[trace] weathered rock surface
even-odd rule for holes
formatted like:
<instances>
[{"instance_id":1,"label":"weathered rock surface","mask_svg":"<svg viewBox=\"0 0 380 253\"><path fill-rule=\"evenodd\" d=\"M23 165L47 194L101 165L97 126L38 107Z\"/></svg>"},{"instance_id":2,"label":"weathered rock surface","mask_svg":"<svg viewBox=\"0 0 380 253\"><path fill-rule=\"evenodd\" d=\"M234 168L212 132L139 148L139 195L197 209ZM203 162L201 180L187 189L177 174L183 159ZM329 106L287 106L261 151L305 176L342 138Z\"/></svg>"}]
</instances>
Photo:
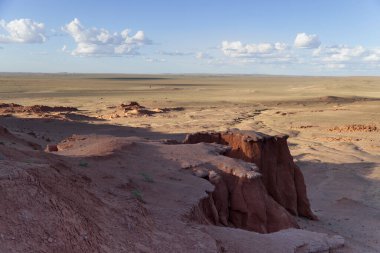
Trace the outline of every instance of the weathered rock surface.
<instances>
[{"instance_id":1,"label":"weathered rock surface","mask_svg":"<svg viewBox=\"0 0 380 253\"><path fill-rule=\"evenodd\" d=\"M225 228L214 226L207 226L206 231L214 237L219 243L220 252L243 252L288 253L324 253L335 252L334 249L341 248L344 243L344 239L340 236L336 235L334 236L298 229L290 229L268 234L259 234L239 229L228 228L230 233L226 233ZM338 251L342 253L346 251Z\"/></svg>"},{"instance_id":2,"label":"weathered rock surface","mask_svg":"<svg viewBox=\"0 0 380 253\"><path fill-rule=\"evenodd\" d=\"M327 235L296 229L288 229L268 235L230 227L236 225L250 230L274 231L273 226L293 227L294 218L267 194L257 167L253 164L221 155L227 151L227 147L217 144L169 145L136 137L117 137L101 135L72 136L59 144L58 152L51 153L35 150L25 141L0 127L0 141L5 142L0 147L0 214L0 252L60 252L65 253L112 252L227 252L232 253L249 252L286 253L322 252L343 246L343 239L337 237L330 240ZM199 202L213 200L212 204L204 205L217 215L206 215L207 210L201 210ZM231 198L232 209L217 200L225 198L225 190ZM200 224L189 218L192 211L199 214L198 220L210 225ZM225 186L216 188L211 182ZM251 210L244 214L245 210L255 207ZM212 226L219 223L225 226Z\"/></svg>"},{"instance_id":3,"label":"weathered rock surface","mask_svg":"<svg viewBox=\"0 0 380 253\"><path fill-rule=\"evenodd\" d=\"M270 196L278 203L293 215L305 217L311 219L318 219L311 210L302 173L298 167L294 162L287 145L287 140L288 136L284 135L280 136L271 136L259 133L252 132L230 131L221 133L211 132L202 132L188 135L183 143L190 144L203 142L210 143L216 143L230 146L232 148L224 153L226 156L240 159L256 164L259 170L262 175L261 179Z\"/></svg>"},{"instance_id":4,"label":"weathered rock surface","mask_svg":"<svg viewBox=\"0 0 380 253\"><path fill-rule=\"evenodd\" d=\"M52 106L40 105L24 106L19 104L11 103L0 103L0 113L29 113L33 114L34 113L36 114L41 113L62 112L67 112L78 111L78 109L74 107L56 106L50 107Z\"/></svg>"},{"instance_id":5,"label":"weathered rock surface","mask_svg":"<svg viewBox=\"0 0 380 253\"><path fill-rule=\"evenodd\" d=\"M57 145L52 144L48 144L46 147L45 151L48 152L57 152L58 150L58 149Z\"/></svg>"},{"instance_id":6,"label":"weathered rock surface","mask_svg":"<svg viewBox=\"0 0 380 253\"><path fill-rule=\"evenodd\" d=\"M217 171L210 170L207 179L215 186L215 190L209 193L209 196L201 201L199 206L201 212L205 215L205 219L216 225L235 227L257 232L262 233L270 233L289 228L298 228L296 221L290 214L269 195L262 182L260 175L255 167L251 168L241 165L231 168L232 167L218 166ZM202 214L197 215L202 216Z\"/></svg>"},{"instance_id":7,"label":"weathered rock surface","mask_svg":"<svg viewBox=\"0 0 380 253\"><path fill-rule=\"evenodd\" d=\"M141 105L137 102L133 101L128 104L123 103L118 106L112 106L107 109L117 109L114 111L109 115L103 115L99 117L111 118L130 117L136 116L134 117L141 116L152 116L155 114L165 113L173 111L181 111L185 109L181 107L171 108L157 108L151 109Z\"/></svg>"},{"instance_id":8,"label":"weathered rock surface","mask_svg":"<svg viewBox=\"0 0 380 253\"><path fill-rule=\"evenodd\" d=\"M352 124L350 125L340 126L336 126L332 128L329 128L328 131L333 132L345 133L350 132L379 132L380 130L380 128L374 124L365 125L363 124Z\"/></svg>"}]
</instances>

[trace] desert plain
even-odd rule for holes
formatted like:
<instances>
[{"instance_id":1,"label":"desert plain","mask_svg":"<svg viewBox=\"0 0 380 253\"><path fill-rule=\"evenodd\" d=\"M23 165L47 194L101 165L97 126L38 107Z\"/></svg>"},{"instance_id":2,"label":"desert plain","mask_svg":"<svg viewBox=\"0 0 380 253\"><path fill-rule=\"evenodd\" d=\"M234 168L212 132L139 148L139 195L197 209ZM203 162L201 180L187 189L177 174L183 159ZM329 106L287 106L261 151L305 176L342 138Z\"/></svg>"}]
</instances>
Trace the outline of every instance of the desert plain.
<instances>
[{"instance_id":1,"label":"desert plain","mask_svg":"<svg viewBox=\"0 0 380 253\"><path fill-rule=\"evenodd\" d=\"M202 75L49 74L5 74L0 74L0 126L6 129L0 137L0 200L2 208L0 215L0 252L6 252L368 252L380 252L380 77L318 77L288 76ZM237 130L254 131L269 135L288 135L288 146L295 163L303 173L311 209L319 220L295 217L300 228L261 234L236 228L201 224L186 218L194 206L212 186L208 182L185 171L204 161L217 167L224 162L232 166L236 161L231 158L214 158L213 154L222 147L209 144L169 145L182 142L187 134L204 131L224 132ZM76 108L68 111L48 110L34 105ZM58 147L45 150L46 146Z\"/></svg>"}]
</instances>

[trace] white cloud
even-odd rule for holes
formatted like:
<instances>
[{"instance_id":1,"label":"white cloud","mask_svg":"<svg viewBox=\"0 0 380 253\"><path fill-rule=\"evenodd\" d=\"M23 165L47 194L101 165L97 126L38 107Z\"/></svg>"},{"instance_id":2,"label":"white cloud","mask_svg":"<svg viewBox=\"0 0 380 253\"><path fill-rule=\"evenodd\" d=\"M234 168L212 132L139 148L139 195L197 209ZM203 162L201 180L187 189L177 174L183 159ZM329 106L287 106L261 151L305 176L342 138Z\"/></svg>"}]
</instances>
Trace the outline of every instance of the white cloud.
<instances>
[{"instance_id":1,"label":"white cloud","mask_svg":"<svg viewBox=\"0 0 380 253\"><path fill-rule=\"evenodd\" d=\"M227 41L223 41L222 44L222 49L223 53L227 56L234 57L251 57L255 55L269 53L272 51L272 46L269 44L247 44L243 45L240 41L229 42Z\"/></svg>"},{"instance_id":2,"label":"white cloud","mask_svg":"<svg viewBox=\"0 0 380 253\"><path fill-rule=\"evenodd\" d=\"M287 64L296 63L298 60L294 55L292 50L287 44L278 42L276 43L270 43L248 44L244 44L239 41L229 42L223 40L221 49L225 56L227 56L241 64L277 64L281 65L286 63Z\"/></svg>"},{"instance_id":3,"label":"white cloud","mask_svg":"<svg viewBox=\"0 0 380 253\"><path fill-rule=\"evenodd\" d=\"M282 43L278 42L274 44L275 49L279 51L283 51L290 48L289 47L286 43Z\"/></svg>"},{"instance_id":4,"label":"white cloud","mask_svg":"<svg viewBox=\"0 0 380 253\"><path fill-rule=\"evenodd\" d=\"M369 50L367 56L366 56L362 59L367 62L380 62L380 49L372 49L374 50Z\"/></svg>"},{"instance_id":5,"label":"white cloud","mask_svg":"<svg viewBox=\"0 0 380 253\"><path fill-rule=\"evenodd\" d=\"M238 64L245 65L249 65L259 67L264 64L269 65L276 68L287 67L291 65L297 66L303 69L308 69L311 71L328 70L337 72L346 71L350 71L353 73L369 70L373 71L380 67L380 48L368 48L361 46L334 45L332 46L321 46L317 35L298 34L294 46L291 47L284 43L270 43L244 44L239 41L228 42L224 40L220 49L227 58L225 62L230 65ZM297 47L306 48L315 48L312 50L297 50ZM199 58L203 57L200 55L195 55Z\"/></svg>"},{"instance_id":6,"label":"white cloud","mask_svg":"<svg viewBox=\"0 0 380 253\"><path fill-rule=\"evenodd\" d=\"M324 69L338 70L343 69L352 73L360 72L369 70L372 71L379 69L380 57L380 48L368 48L361 46L333 45L335 46L321 47L313 51L312 58L308 60L316 65L317 65Z\"/></svg>"},{"instance_id":7,"label":"white cloud","mask_svg":"<svg viewBox=\"0 0 380 253\"><path fill-rule=\"evenodd\" d=\"M3 30L0 34L0 43L42 43L46 41L45 24L36 22L30 19L16 19L7 23L5 20L0 20L0 31Z\"/></svg>"},{"instance_id":8,"label":"white cloud","mask_svg":"<svg viewBox=\"0 0 380 253\"><path fill-rule=\"evenodd\" d=\"M313 56L315 57L319 57L322 61L329 62L347 62L356 60L357 61L363 60L363 56L364 57L368 54L369 50L361 46L351 47L343 45L336 45L338 46L322 47L321 47L317 49L313 52Z\"/></svg>"},{"instance_id":9,"label":"white cloud","mask_svg":"<svg viewBox=\"0 0 380 253\"><path fill-rule=\"evenodd\" d=\"M363 58L364 61L372 62L376 62L380 61L380 54L371 54Z\"/></svg>"},{"instance_id":10,"label":"white cloud","mask_svg":"<svg viewBox=\"0 0 380 253\"><path fill-rule=\"evenodd\" d=\"M160 54L168 56L185 56L192 55L195 53L189 52L173 51L163 51L161 52L160 53Z\"/></svg>"},{"instance_id":11,"label":"white cloud","mask_svg":"<svg viewBox=\"0 0 380 253\"><path fill-rule=\"evenodd\" d=\"M224 54L224 55L235 58L255 58L268 57L272 57L276 54L282 52L288 48L287 44L281 43L276 43L272 44L272 43L249 44L244 44L239 41L228 42L223 40L221 48Z\"/></svg>"},{"instance_id":12,"label":"white cloud","mask_svg":"<svg viewBox=\"0 0 380 253\"><path fill-rule=\"evenodd\" d=\"M73 21L63 27L62 30L70 35L76 43L76 48L71 53L72 55L85 56L110 56L133 55L138 54L137 50L143 45L150 44L150 40L146 39L143 31L137 31L134 35L130 34L130 30L126 29L120 32L111 32L102 28L93 28L89 29L84 27L76 17Z\"/></svg>"},{"instance_id":13,"label":"white cloud","mask_svg":"<svg viewBox=\"0 0 380 253\"><path fill-rule=\"evenodd\" d=\"M309 35L305 33L298 33L294 41L294 46L297 48L318 48L321 44L321 43L318 36L315 34L311 34Z\"/></svg>"}]
</instances>

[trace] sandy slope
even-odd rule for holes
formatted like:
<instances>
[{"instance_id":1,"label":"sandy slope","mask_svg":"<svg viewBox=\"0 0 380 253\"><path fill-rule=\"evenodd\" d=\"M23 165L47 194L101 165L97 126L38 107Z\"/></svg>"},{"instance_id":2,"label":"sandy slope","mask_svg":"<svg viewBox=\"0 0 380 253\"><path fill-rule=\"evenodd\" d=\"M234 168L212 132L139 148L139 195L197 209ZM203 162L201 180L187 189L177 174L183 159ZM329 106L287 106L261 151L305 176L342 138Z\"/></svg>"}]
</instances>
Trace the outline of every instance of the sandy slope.
<instances>
[{"instance_id":1,"label":"sandy slope","mask_svg":"<svg viewBox=\"0 0 380 253\"><path fill-rule=\"evenodd\" d=\"M216 168L228 167L245 170L245 163L218 154L225 148L219 145L202 143L196 144L168 145L158 141L151 141L137 137L115 137L107 135L76 135L63 140L58 146L59 151L54 153L45 153L3 129L0 136L3 142L0 149L2 155L0 175L0 200L2 204L0 226L1 252L251 252L254 248L261 252L323 252L341 245L343 240L337 236L330 238L325 234L301 230L291 229L265 235L233 228L205 225L192 214L202 198L206 197L206 191L212 191L213 187L208 181L192 175L190 167L203 163Z\"/></svg>"},{"instance_id":2,"label":"sandy slope","mask_svg":"<svg viewBox=\"0 0 380 253\"><path fill-rule=\"evenodd\" d=\"M204 130L225 130L231 128L259 131L270 134L285 133L290 135L291 151L305 176L312 207L321 220L317 222L300 220L302 227L314 231L342 235L346 240L346 247L338 252L380 252L380 113L380 79L369 77L340 78L272 77L243 77L152 76L147 78L143 76L47 76L0 76L1 102L11 102L27 105L40 104L78 107L81 111L66 115L56 115L60 120L51 119L51 115L44 119L44 115L28 114L20 114L15 117L0 117L0 124L12 130L16 135L44 146L49 143L56 143L73 134L107 134L115 136L135 136L157 139L167 138L181 140L186 133ZM111 118L116 106L131 101L136 101L150 109L184 108L151 115L129 115L125 117ZM135 130L124 126L140 127ZM22 121L16 117L30 118Z\"/></svg>"},{"instance_id":3,"label":"sandy slope","mask_svg":"<svg viewBox=\"0 0 380 253\"><path fill-rule=\"evenodd\" d=\"M347 239L347 244L352 248L352 252L378 252L380 245L379 215L380 201L379 189L380 161L380 137L380 132L347 126L358 124L367 126L380 125L379 102L375 101L362 102L356 101L348 103L342 102L324 102L314 105L289 105L284 111L288 114L283 115L274 110L267 111L258 117L271 131L286 132L293 135L291 150L306 176L311 202L321 221L317 223L304 222L304 227L318 231L331 232L343 235ZM341 252L351 252L346 249Z\"/></svg>"}]
</instances>

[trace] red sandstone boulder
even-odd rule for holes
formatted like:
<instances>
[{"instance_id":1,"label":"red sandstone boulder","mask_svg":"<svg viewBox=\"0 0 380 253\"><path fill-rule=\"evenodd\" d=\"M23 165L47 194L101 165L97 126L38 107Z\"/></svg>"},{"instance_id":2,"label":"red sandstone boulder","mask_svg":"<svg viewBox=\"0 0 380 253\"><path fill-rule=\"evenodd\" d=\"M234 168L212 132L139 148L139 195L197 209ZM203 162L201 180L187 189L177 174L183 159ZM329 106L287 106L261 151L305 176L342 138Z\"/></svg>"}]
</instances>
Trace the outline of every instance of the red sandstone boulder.
<instances>
[{"instance_id":1,"label":"red sandstone boulder","mask_svg":"<svg viewBox=\"0 0 380 253\"><path fill-rule=\"evenodd\" d=\"M261 233L270 233L289 228L299 228L295 219L289 212L275 201L268 193L261 179L261 175L258 171L258 169L254 164L250 165L243 162L231 164L224 160L223 162L209 170L206 178L203 173L199 173L200 168L194 168L197 176L208 179L215 187L213 191L208 193L208 197L203 199L200 203L200 211L197 215L199 221L199 216L203 216L203 222L221 226L235 227ZM202 170L207 172L207 167Z\"/></svg>"},{"instance_id":2,"label":"red sandstone boulder","mask_svg":"<svg viewBox=\"0 0 380 253\"><path fill-rule=\"evenodd\" d=\"M288 136L284 135L278 136L271 136L254 132L229 131L221 133L214 133L202 132L188 135L183 143L190 144L202 142L215 143L231 146L231 149L225 153L226 156L239 159L256 164L262 176L260 179L271 197L279 204L292 214L298 216L302 216L314 220L318 218L312 213L306 191L304 180L302 173L298 167L294 162L287 145L287 140ZM248 190L247 193L255 194L253 190Z\"/></svg>"}]
</instances>

